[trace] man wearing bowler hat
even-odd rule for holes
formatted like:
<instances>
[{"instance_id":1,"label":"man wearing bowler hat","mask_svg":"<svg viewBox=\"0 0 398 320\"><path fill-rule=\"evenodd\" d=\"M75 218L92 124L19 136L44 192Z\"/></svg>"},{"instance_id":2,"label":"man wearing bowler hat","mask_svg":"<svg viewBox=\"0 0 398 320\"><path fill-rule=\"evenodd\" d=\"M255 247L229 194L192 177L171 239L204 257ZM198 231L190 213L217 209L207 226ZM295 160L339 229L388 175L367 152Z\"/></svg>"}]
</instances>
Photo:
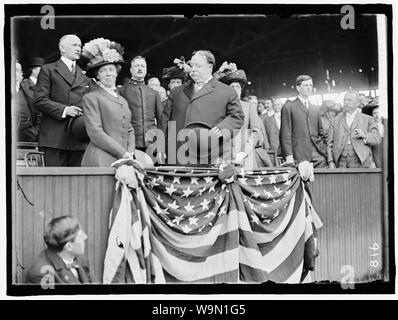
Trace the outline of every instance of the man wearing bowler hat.
<instances>
[{"instance_id":1,"label":"man wearing bowler hat","mask_svg":"<svg viewBox=\"0 0 398 320\"><path fill-rule=\"evenodd\" d=\"M81 103L83 95L89 91L89 87L91 80L83 74L76 62L80 57L81 51L81 40L75 35L70 34L62 36L59 42L59 47L61 58L55 62L49 64L43 65L40 71L34 93L34 101L35 107L43 113L40 122L39 145L40 150L45 153L44 157L46 166L80 166L82 157L88 142L83 142L73 135L70 129L70 122L72 118L81 117L82 113Z\"/></svg>"},{"instance_id":2,"label":"man wearing bowler hat","mask_svg":"<svg viewBox=\"0 0 398 320\"><path fill-rule=\"evenodd\" d=\"M244 115L236 91L230 87L213 78L213 69L215 65L215 59L213 54L207 50L200 50L193 53L190 63L191 69L189 73L192 80L172 90L167 103L163 111L161 122L161 127L168 135L172 137L171 124L174 120L175 128L177 134L189 124L193 122L203 122L211 128L209 134L225 141L233 135L233 129L239 129L243 126ZM178 151L182 141L179 140L177 135L177 141L168 138L168 164L180 164L185 165L185 159ZM224 142L221 158L231 152L231 148ZM225 134L228 133L229 137Z\"/></svg>"}]
</instances>

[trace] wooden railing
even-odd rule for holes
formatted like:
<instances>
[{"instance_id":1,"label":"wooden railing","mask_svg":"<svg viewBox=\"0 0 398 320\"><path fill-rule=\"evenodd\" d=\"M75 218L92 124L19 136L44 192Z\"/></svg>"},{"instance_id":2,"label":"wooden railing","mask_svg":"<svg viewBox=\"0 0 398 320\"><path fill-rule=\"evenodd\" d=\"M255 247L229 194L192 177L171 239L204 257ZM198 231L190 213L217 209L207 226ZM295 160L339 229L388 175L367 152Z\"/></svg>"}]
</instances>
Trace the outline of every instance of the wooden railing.
<instances>
[{"instance_id":1,"label":"wooden railing","mask_svg":"<svg viewBox=\"0 0 398 320\"><path fill-rule=\"evenodd\" d=\"M86 252L92 271L98 280L102 279L103 262L107 243L108 229L108 215L111 208L115 180L113 168L22 168L17 168L13 191L12 230L12 283L23 283L25 271L43 248L43 232L45 224L54 217L66 214L70 214L78 217L89 237L87 241ZM379 169L364 170L360 169L343 169L326 170L322 169L315 172L315 182L310 184L314 204L324 223L318 234L320 252L313 278L317 281L325 280L340 281L349 271L353 269L356 281L365 281L386 276L386 258L385 254L388 250L388 243L386 239L386 208L383 204L385 174ZM378 250L373 249L378 246Z\"/></svg>"}]
</instances>

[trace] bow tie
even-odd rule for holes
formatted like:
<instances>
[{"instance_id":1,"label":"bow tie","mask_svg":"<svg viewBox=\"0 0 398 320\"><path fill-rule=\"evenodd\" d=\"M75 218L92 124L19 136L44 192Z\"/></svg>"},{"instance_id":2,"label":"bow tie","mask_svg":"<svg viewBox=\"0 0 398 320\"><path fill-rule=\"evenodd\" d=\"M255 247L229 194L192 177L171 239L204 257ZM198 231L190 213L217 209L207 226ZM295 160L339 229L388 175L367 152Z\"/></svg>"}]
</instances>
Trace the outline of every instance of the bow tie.
<instances>
[{"instance_id":1,"label":"bow tie","mask_svg":"<svg viewBox=\"0 0 398 320\"><path fill-rule=\"evenodd\" d=\"M70 270L72 268L78 269L80 267L75 259L73 262L69 263L65 263L66 269Z\"/></svg>"}]
</instances>

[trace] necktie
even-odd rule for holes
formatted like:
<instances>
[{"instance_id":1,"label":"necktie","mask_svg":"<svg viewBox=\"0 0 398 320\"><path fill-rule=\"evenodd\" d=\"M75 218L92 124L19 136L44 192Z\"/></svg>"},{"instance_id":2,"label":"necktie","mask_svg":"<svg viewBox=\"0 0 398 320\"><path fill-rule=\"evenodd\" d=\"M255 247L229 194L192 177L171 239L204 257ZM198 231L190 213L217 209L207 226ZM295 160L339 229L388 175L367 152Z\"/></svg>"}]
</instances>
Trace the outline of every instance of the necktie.
<instances>
[{"instance_id":1,"label":"necktie","mask_svg":"<svg viewBox=\"0 0 398 320\"><path fill-rule=\"evenodd\" d=\"M76 70L75 63L72 63L71 68L71 72L75 75L76 74Z\"/></svg>"}]
</instances>

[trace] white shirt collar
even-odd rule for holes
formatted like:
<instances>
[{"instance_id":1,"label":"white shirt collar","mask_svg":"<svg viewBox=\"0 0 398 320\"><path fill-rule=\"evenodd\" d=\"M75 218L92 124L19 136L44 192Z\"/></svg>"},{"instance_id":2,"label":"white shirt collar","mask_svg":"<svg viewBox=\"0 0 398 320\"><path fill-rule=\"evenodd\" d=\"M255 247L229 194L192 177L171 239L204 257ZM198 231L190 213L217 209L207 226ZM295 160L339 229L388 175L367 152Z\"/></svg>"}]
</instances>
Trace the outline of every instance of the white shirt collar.
<instances>
[{"instance_id":1,"label":"white shirt collar","mask_svg":"<svg viewBox=\"0 0 398 320\"><path fill-rule=\"evenodd\" d=\"M275 113L275 111L273 110L269 110L268 113L268 117L272 117Z\"/></svg>"},{"instance_id":2,"label":"white shirt collar","mask_svg":"<svg viewBox=\"0 0 398 320\"><path fill-rule=\"evenodd\" d=\"M63 56L61 56L61 60L65 63L68 68L71 69L72 65L75 65L75 61L74 61Z\"/></svg>"},{"instance_id":3,"label":"white shirt collar","mask_svg":"<svg viewBox=\"0 0 398 320\"><path fill-rule=\"evenodd\" d=\"M30 76L29 80L30 79L35 85L37 82L37 78Z\"/></svg>"},{"instance_id":4,"label":"white shirt collar","mask_svg":"<svg viewBox=\"0 0 398 320\"><path fill-rule=\"evenodd\" d=\"M205 84L209 82L212 78L212 76L210 76L207 80L203 81L203 84ZM201 83L202 85L202 82Z\"/></svg>"},{"instance_id":5,"label":"white shirt collar","mask_svg":"<svg viewBox=\"0 0 398 320\"><path fill-rule=\"evenodd\" d=\"M261 113L261 115L268 114L268 111L264 109Z\"/></svg>"},{"instance_id":6,"label":"white shirt collar","mask_svg":"<svg viewBox=\"0 0 398 320\"><path fill-rule=\"evenodd\" d=\"M304 97L299 96L298 97L303 104L305 107L306 105L306 103L307 101L309 106L309 102L308 98L306 99L302 98Z\"/></svg>"}]
</instances>

